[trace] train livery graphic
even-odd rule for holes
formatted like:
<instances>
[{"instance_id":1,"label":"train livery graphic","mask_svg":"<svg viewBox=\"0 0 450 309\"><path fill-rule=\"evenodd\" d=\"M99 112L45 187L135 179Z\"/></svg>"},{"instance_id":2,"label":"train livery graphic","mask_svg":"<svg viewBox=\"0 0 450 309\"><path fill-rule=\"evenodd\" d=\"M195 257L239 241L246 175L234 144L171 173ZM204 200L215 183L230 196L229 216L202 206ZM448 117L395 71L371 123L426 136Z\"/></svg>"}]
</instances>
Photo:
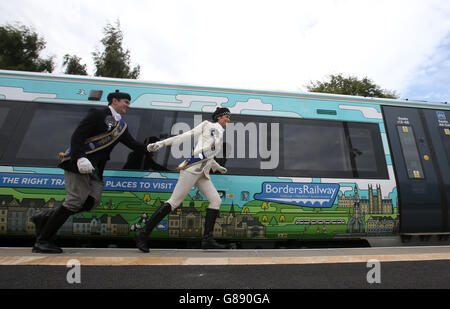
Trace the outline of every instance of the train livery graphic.
<instances>
[{"instance_id":1,"label":"train livery graphic","mask_svg":"<svg viewBox=\"0 0 450 309\"><path fill-rule=\"evenodd\" d=\"M34 225L30 219L35 213L58 206L65 198L63 171L57 167L58 153L66 149L72 132L89 108L107 105L106 95L118 89L132 94L131 108L124 117L132 134L141 142L149 143L189 130L209 117L216 107L229 107L233 118L226 129L223 152L216 160L228 169L227 175L212 174L211 178L223 201L214 230L214 237L226 240L330 239L344 237L363 237L409 234L450 234L450 107L446 104L307 93L288 93L162 84L120 79L95 78L7 71L0 72L0 236L21 235L34 235ZM73 215L60 230L58 234L70 237L131 237L135 230L141 228L155 210L170 197L179 175L175 168L192 147L193 141L146 155L136 154L121 144L116 147L105 170L102 203L94 210ZM180 207L170 213L156 228L150 237L162 239L201 239L208 200L194 187Z\"/></svg>"}]
</instances>

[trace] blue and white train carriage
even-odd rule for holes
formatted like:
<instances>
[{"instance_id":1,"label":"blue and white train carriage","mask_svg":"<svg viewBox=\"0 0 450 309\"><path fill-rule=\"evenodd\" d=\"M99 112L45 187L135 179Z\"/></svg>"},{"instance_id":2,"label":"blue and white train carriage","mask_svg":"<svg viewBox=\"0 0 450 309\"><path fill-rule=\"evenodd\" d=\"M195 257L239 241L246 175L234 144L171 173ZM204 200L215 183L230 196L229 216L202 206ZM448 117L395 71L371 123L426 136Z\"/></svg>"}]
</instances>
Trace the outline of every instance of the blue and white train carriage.
<instances>
[{"instance_id":1,"label":"blue and white train carriage","mask_svg":"<svg viewBox=\"0 0 450 309\"><path fill-rule=\"evenodd\" d=\"M117 89L132 94L132 107L124 117L133 135L141 142L148 143L187 131L209 117L216 106L227 107L232 111L232 119L226 130L223 153L215 159L229 170L227 175L212 175L212 179L222 198L221 210L213 235L218 239L234 241L328 239L355 237L359 238L402 235L445 235L450 233L450 106L443 104L310 93L289 93L162 84L131 80L52 75L0 70L0 236L34 235L34 227L29 218L35 213L60 204L65 198L63 171L57 168L59 153L67 148L72 132L89 108L107 105L106 96ZM116 146L105 171L105 185L101 205L92 211L76 215L65 223L59 234L69 237L130 237L164 201L169 198L178 177L176 166L189 154L192 143L187 142L144 156L134 153L123 145ZM194 187L181 206L162 221L150 237L157 239L201 239L207 200Z\"/></svg>"}]
</instances>

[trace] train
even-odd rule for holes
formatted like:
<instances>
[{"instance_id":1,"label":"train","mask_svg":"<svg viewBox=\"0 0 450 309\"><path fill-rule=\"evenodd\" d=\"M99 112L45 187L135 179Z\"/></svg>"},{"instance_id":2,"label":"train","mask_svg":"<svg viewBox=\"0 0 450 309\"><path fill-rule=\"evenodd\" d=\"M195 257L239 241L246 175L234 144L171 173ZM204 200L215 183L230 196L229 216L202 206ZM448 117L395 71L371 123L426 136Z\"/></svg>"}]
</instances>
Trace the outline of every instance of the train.
<instances>
[{"instance_id":1,"label":"train","mask_svg":"<svg viewBox=\"0 0 450 309\"><path fill-rule=\"evenodd\" d=\"M117 90L129 93L132 97L130 109L124 118L132 135L140 142L149 143L188 131L204 120L210 120L212 112L218 107L228 107L233 115L225 133L223 150L215 160L229 171L226 175L212 173L211 178L223 201L214 229L214 238L229 243L263 243L282 244L298 241L354 239L373 240L391 238L406 240L416 236L426 239L431 236L447 239L450 234L450 106L445 103L313 93L302 93L168 84L133 80L0 70L0 239L33 238L36 231L31 219L34 214L60 205L65 197L63 170L58 168L58 154L69 146L71 134L88 109L107 105L106 95ZM131 239L136 230L141 228L159 206L170 197L179 175L176 167L189 154L195 140L165 148L156 153L138 154L120 144L115 148L105 169L102 202L96 209L71 216L58 233L59 237L79 239ZM205 212L209 202L194 186L180 206L160 222L149 237L155 241L196 241L202 238Z\"/></svg>"}]
</instances>

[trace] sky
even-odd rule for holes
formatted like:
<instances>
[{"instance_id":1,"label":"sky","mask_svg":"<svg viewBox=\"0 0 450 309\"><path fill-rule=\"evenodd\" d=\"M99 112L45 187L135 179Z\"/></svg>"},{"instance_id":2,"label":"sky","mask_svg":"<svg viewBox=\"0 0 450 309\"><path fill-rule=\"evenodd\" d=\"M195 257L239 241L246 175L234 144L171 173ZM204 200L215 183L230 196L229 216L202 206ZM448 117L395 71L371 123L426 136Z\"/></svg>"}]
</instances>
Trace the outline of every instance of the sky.
<instances>
[{"instance_id":1,"label":"sky","mask_svg":"<svg viewBox=\"0 0 450 309\"><path fill-rule=\"evenodd\" d=\"M32 28L46 40L47 44L42 56L55 56L56 67L53 73L63 74L62 62L65 54L78 55L87 66L90 76L95 72L91 53L102 49L103 28L119 19L124 38L124 47L130 50L132 67L138 63L141 67L140 80L174 84L296 92L307 92L306 85L311 81L324 81L330 73L361 78L367 77L382 88L394 91L403 99L450 103L450 0L269 0L157 0L130 0L126 1L108 0L15 0L0 2L0 25L20 23Z\"/></svg>"}]
</instances>

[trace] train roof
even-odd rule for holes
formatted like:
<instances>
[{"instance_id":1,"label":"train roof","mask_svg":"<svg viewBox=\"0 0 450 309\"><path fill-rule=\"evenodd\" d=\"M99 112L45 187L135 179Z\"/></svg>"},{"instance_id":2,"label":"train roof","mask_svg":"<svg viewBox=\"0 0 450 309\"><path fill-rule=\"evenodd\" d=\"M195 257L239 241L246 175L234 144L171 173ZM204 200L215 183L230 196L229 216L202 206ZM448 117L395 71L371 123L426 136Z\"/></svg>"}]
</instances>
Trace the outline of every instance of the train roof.
<instances>
[{"instance_id":1,"label":"train roof","mask_svg":"<svg viewBox=\"0 0 450 309\"><path fill-rule=\"evenodd\" d=\"M409 106L413 107L450 109L450 105L446 102L431 102L419 100L397 99L393 99L347 95L313 92L293 92L277 90L244 89L234 88L229 88L210 86L204 86L180 83L176 84L165 83L142 80L87 76L47 73L5 70L0 70L0 77L23 78L39 79L45 81L63 81L84 83L101 84L108 86L146 87L157 87L169 89L180 89L196 91L208 91L228 93L255 95L282 96L282 97L333 100L340 100L350 102L368 103Z\"/></svg>"}]
</instances>

